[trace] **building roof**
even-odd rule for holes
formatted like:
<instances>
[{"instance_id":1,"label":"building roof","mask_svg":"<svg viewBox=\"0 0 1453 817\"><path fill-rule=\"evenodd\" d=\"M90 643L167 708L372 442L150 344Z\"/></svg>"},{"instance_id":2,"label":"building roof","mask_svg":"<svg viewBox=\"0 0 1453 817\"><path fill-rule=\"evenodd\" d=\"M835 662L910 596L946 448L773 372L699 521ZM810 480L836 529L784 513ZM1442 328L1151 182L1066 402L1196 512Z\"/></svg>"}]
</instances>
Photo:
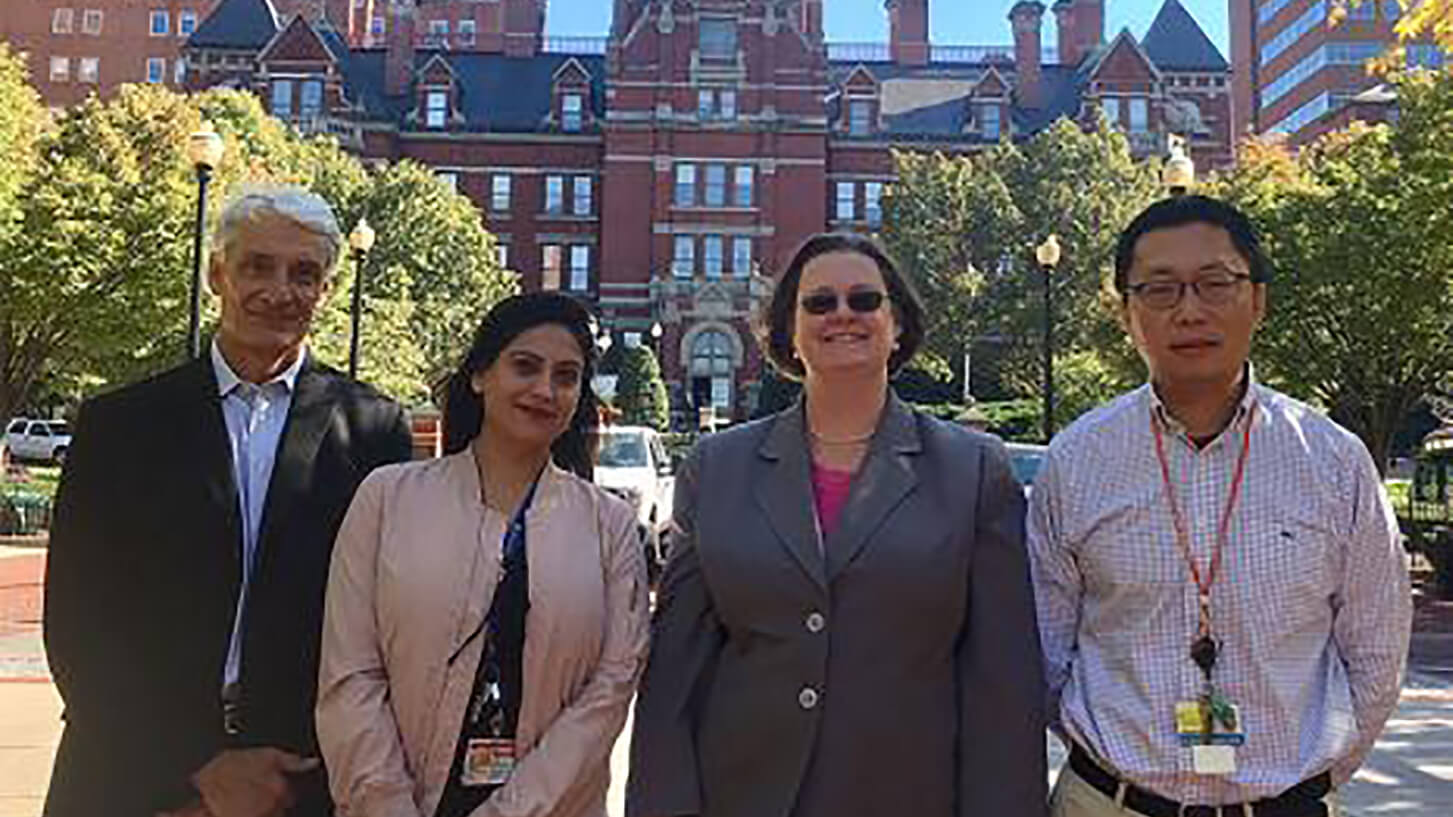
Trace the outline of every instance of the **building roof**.
<instances>
[{"instance_id":1,"label":"building roof","mask_svg":"<svg viewBox=\"0 0 1453 817\"><path fill-rule=\"evenodd\" d=\"M244 49L260 49L267 45L282 27L271 0L222 0L191 36L187 43L189 47Z\"/></svg>"},{"instance_id":2,"label":"building roof","mask_svg":"<svg viewBox=\"0 0 1453 817\"><path fill-rule=\"evenodd\" d=\"M573 58L591 75L591 109L598 121L605 117L605 59L598 55L542 54L531 57L513 57L497 54L421 50L415 53L415 71L421 69L437 55L449 65L456 78L458 107L465 120L464 130L476 131L532 133L543 130L551 115L556 71ZM385 93L384 69L385 51L381 49L354 50L345 61L340 61L347 96L355 103L362 106L368 118L399 122L417 104L413 93L392 97Z\"/></svg>"},{"instance_id":3,"label":"building roof","mask_svg":"<svg viewBox=\"0 0 1453 817\"><path fill-rule=\"evenodd\" d=\"M1228 63L1197 22L1178 0L1165 1L1142 41L1142 47L1154 63L1163 70L1203 71L1216 72L1228 70Z\"/></svg>"}]
</instances>

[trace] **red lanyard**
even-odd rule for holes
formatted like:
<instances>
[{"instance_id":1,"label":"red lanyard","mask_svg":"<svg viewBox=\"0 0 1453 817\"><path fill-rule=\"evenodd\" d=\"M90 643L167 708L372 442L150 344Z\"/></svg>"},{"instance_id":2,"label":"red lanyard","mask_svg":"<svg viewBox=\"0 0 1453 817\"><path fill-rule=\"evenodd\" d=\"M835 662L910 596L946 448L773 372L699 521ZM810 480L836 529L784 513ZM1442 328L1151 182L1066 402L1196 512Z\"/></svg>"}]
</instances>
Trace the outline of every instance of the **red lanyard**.
<instances>
[{"instance_id":1,"label":"red lanyard","mask_svg":"<svg viewBox=\"0 0 1453 817\"><path fill-rule=\"evenodd\" d=\"M1210 636L1210 592L1218 574L1233 512L1239 498L1250 446L1250 433L1256 406L1253 402L1244 423L1242 447L1235 468L1228 498L1220 519L1215 546L1206 574L1203 576L1191 548L1189 530L1177 499L1165 451L1162 432L1152 412L1151 423L1158 458L1169 504L1178 545L1198 590L1199 612L1198 636L1206 637Z\"/></svg>"}]
</instances>

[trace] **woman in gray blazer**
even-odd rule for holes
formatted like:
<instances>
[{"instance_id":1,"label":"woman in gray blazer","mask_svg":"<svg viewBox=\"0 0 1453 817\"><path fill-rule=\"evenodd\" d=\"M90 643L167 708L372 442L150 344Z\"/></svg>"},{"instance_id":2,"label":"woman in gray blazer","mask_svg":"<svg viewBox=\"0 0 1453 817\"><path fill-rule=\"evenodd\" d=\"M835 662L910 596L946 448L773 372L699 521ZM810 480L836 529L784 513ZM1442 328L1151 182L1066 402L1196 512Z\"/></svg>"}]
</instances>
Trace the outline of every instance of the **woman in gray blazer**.
<instances>
[{"instance_id":1,"label":"woman in gray blazer","mask_svg":"<svg viewBox=\"0 0 1453 817\"><path fill-rule=\"evenodd\" d=\"M766 351L780 371L804 381L804 399L780 414L703 439L678 476L671 558L662 583L653 629L654 643L636 709L627 804L628 817L1037 817L1044 814L1046 781L1040 657L1023 538L1024 501L999 440L915 413L891 393L888 377L911 357L923 338L922 305L888 257L868 238L834 234L814 236L801 247L779 282L768 310Z\"/></svg>"}]
</instances>

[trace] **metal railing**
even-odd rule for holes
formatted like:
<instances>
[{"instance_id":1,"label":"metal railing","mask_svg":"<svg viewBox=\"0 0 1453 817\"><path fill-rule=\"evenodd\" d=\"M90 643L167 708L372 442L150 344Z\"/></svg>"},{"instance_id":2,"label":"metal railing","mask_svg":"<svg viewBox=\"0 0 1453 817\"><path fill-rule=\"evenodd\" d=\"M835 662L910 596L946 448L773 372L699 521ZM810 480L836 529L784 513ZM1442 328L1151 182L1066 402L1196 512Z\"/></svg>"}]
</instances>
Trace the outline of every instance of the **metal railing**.
<instances>
[{"instance_id":1,"label":"metal railing","mask_svg":"<svg viewBox=\"0 0 1453 817\"><path fill-rule=\"evenodd\" d=\"M994 62L1013 62L1015 54L1013 46L948 45L941 46L936 45L930 47L931 62L952 62L971 63Z\"/></svg>"},{"instance_id":2,"label":"metal railing","mask_svg":"<svg viewBox=\"0 0 1453 817\"><path fill-rule=\"evenodd\" d=\"M889 45L885 43L853 42L827 43L828 59L834 61L891 61L891 51Z\"/></svg>"},{"instance_id":3,"label":"metal railing","mask_svg":"<svg viewBox=\"0 0 1453 817\"><path fill-rule=\"evenodd\" d=\"M930 45L930 61L934 63L968 63L1013 62L1016 52L1012 45ZM893 61L891 44L879 42L829 42L827 46L828 60L843 62L861 61L865 62L880 61ZM1042 44L1042 57L1050 57L1058 52L1056 45L1051 42ZM1054 62L1051 58L1045 62Z\"/></svg>"}]
</instances>

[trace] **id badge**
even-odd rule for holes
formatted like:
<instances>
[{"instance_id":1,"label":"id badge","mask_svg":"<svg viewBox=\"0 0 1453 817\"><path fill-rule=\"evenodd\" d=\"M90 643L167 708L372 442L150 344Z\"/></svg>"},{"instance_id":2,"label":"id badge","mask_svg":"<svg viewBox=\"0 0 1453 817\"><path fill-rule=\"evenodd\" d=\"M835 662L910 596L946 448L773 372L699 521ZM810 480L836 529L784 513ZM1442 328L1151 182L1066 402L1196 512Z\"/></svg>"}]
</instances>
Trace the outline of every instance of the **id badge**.
<instances>
[{"instance_id":1,"label":"id badge","mask_svg":"<svg viewBox=\"0 0 1453 817\"><path fill-rule=\"evenodd\" d=\"M1218 698L1210 705L1204 700L1181 701L1175 705L1175 722L1177 739L1182 747L1193 747L1203 745L1237 747L1244 745L1246 740L1238 706Z\"/></svg>"},{"instance_id":2,"label":"id badge","mask_svg":"<svg viewBox=\"0 0 1453 817\"><path fill-rule=\"evenodd\" d=\"M468 740L461 776L461 784L465 786L496 786L504 784L512 775L516 762L516 753L513 740L508 738L476 738Z\"/></svg>"},{"instance_id":3,"label":"id badge","mask_svg":"<svg viewBox=\"0 0 1453 817\"><path fill-rule=\"evenodd\" d=\"M1235 747L1230 745L1197 745L1192 747L1193 757L1193 771L1198 774L1207 775L1228 775L1236 772Z\"/></svg>"}]
</instances>

